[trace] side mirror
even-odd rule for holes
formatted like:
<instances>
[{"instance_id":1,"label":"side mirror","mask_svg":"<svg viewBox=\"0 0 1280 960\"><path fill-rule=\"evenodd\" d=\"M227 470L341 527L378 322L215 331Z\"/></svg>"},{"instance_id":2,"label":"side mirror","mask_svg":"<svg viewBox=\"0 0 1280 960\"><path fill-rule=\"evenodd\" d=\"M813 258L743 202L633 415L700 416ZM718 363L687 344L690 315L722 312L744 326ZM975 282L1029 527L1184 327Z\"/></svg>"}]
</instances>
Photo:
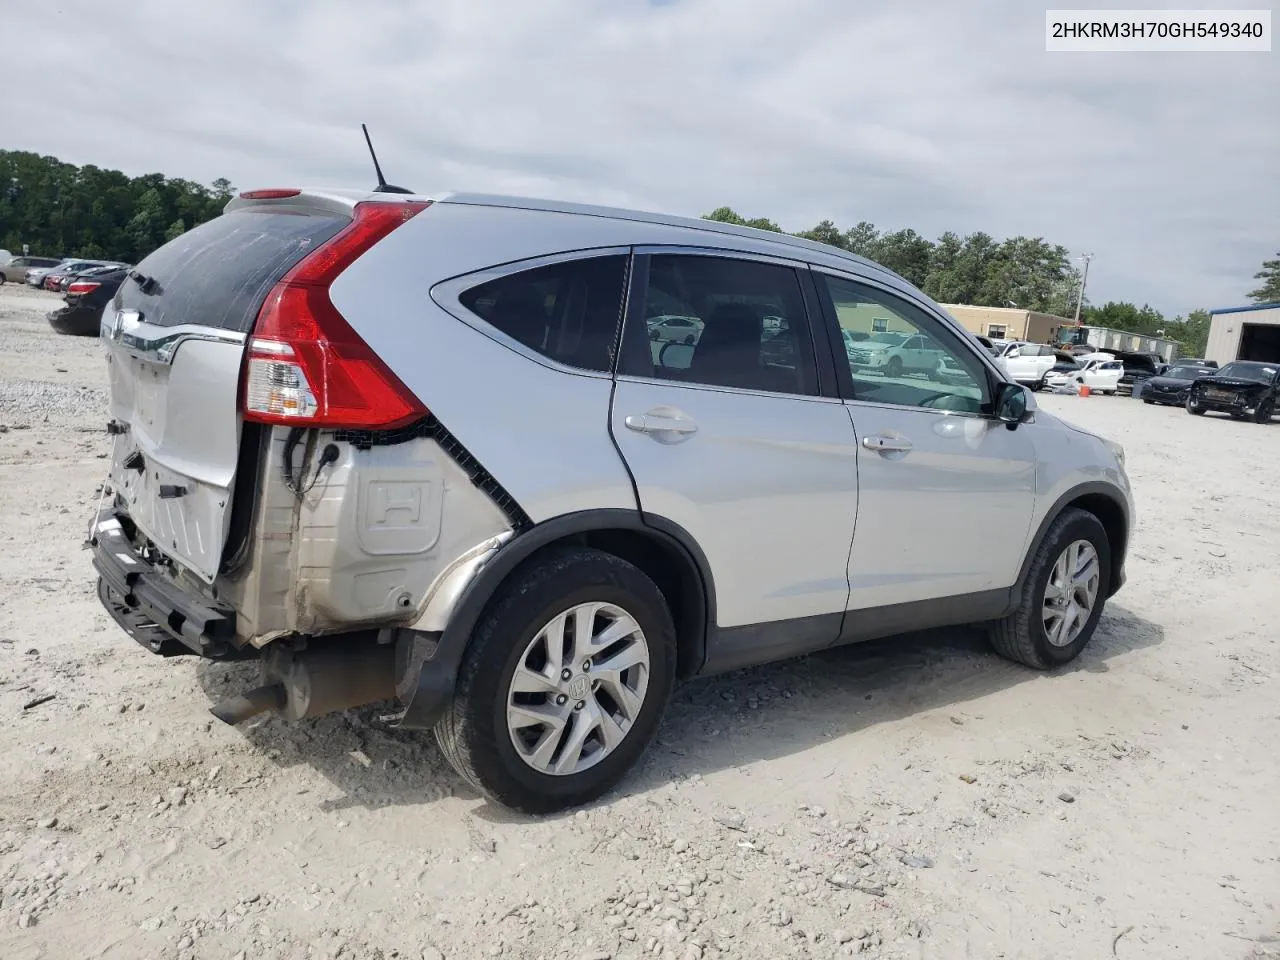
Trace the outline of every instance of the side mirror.
<instances>
[{"instance_id":1,"label":"side mirror","mask_svg":"<svg viewBox=\"0 0 1280 960\"><path fill-rule=\"evenodd\" d=\"M1011 430L1016 429L1019 424L1031 421L1037 407L1033 394L1029 389L1018 383L1000 383L995 400L995 417Z\"/></svg>"}]
</instances>

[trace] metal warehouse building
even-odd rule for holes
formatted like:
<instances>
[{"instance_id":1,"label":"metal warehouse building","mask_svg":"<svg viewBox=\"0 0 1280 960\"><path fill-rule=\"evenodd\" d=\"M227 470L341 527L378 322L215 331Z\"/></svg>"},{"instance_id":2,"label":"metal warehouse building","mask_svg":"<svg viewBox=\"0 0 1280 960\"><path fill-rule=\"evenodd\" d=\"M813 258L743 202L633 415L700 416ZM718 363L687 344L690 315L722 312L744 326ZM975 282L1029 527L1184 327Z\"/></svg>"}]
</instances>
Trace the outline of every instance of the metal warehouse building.
<instances>
[{"instance_id":1,"label":"metal warehouse building","mask_svg":"<svg viewBox=\"0 0 1280 960\"><path fill-rule=\"evenodd\" d=\"M1236 359L1272 362L1280 362L1280 302L1211 310L1211 321L1207 347L1207 359L1217 361L1220 365Z\"/></svg>"}]
</instances>

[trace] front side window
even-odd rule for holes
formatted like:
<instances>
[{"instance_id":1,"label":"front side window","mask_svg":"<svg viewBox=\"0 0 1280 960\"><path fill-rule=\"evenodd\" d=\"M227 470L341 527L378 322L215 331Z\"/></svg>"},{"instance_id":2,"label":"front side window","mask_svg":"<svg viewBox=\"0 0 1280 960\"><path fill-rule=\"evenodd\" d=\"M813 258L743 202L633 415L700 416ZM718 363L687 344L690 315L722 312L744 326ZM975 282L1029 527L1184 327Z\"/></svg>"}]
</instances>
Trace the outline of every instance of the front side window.
<instances>
[{"instance_id":1,"label":"front side window","mask_svg":"<svg viewBox=\"0 0 1280 960\"><path fill-rule=\"evenodd\" d=\"M463 306L517 342L555 362L596 372L611 372L619 329L628 257L622 254L572 260L535 268L497 278L467 290L459 298Z\"/></svg>"},{"instance_id":2,"label":"front side window","mask_svg":"<svg viewBox=\"0 0 1280 960\"><path fill-rule=\"evenodd\" d=\"M845 348L853 383L853 399L980 414L988 401L987 379L984 364L939 322L914 304L874 287L831 275L819 274L819 286L825 288L841 330L858 330L870 315L890 316L889 325L892 334L879 333Z\"/></svg>"},{"instance_id":3,"label":"front side window","mask_svg":"<svg viewBox=\"0 0 1280 960\"><path fill-rule=\"evenodd\" d=\"M793 268L755 261L701 255L659 254L649 257L648 281L643 300L642 318L649 345L647 362L634 363L635 354L629 352L623 372L635 376L772 393L809 395L817 393L813 349L799 281Z\"/></svg>"}]
</instances>

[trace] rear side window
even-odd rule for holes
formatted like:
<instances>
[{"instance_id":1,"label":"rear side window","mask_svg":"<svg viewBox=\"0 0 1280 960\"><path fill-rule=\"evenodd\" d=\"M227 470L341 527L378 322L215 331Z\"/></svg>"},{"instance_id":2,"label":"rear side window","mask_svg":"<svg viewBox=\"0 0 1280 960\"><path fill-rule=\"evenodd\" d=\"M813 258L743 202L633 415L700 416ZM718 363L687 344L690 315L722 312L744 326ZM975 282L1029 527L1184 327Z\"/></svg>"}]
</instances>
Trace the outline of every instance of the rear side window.
<instances>
[{"instance_id":1,"label":"rear side window","mask_svg":"<svg viewBox=\"0 0 1280 960\"><path fill-rule=\"evenodd\" d=\"M628 258L624 254L585 258L544 266L497 278L465 291L459 298L463 306L512 339L552 361L587 370L611 373L618 339Z\"/></svg>"},{"instance_id":2,"label":"rear side window","mask_svg":"<svg viewBox=\"0 0 1280 960\"><path fill-rule=\"evenodd\" d=\"M117 296L117 307L138 310L144 322L162 326L192 324L249 333L262 303L274 285L305 256L338 233L350 220L342 216L284 212L277 208L236 210L195 227L151 253L136 266L136 274L156 281L145 294L139 282L125 282Z\"/></svg>"},{"instance_id":3,"label":"rear side window","mask_svg":"<svg viewBox=\"0 0 1280 960\"><path fill-rule=\"evenodd\" d=\"M647 353L627 353L627 375L773 393L809 395L817 393L813 347L799 282L794 268L760 262L700 255L664 254L651 256L642 312L643 334L649 346Z\"/></svg>"}]
</instances>

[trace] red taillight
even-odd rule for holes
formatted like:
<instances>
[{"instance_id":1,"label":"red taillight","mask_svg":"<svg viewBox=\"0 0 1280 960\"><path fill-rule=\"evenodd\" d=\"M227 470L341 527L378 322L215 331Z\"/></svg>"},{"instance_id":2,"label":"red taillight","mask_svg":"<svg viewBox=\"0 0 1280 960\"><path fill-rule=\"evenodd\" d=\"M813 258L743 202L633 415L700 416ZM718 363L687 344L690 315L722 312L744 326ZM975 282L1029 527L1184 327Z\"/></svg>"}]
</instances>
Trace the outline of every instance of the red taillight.
<instances>
[{"instance_id":1,"label":"red taillight","mask_svg":"<svg viewBox=\"0 0 1280 960\"><path fill-rule=\"evenodd\" d=\"M251 200L284 199L298 196L302 193L300 189L260 189L258 190L244 191L239 194L239 199Z\"/></svg>"},{"instance_id":2,"label":"red taillight","mask_svg":"<svg viewBox=\"0 0 1280 960\"><path fill-rule=\"evenodd\" d=\"M66 289L66 293L71 294L87 294L95 290L102 285L98 282L82 281L77 281L70 284Z\"/></svg>"},{"instance_id":3,"label":"red taillight","mask_svg":"<svg viewBox=\"0 0 1280 960\"><path fill-rule=\"evenodd\" d=\"M376 243L430 204L425 202L366 202L355 205L353 222L295 266L272 290L260 311L248 345L243 392L244 418L261 423L333 428L388 429L406 425L426 414L426 408L346 322L330 300L329 287L339 274Z\"/></svg>"}]
</instances>

